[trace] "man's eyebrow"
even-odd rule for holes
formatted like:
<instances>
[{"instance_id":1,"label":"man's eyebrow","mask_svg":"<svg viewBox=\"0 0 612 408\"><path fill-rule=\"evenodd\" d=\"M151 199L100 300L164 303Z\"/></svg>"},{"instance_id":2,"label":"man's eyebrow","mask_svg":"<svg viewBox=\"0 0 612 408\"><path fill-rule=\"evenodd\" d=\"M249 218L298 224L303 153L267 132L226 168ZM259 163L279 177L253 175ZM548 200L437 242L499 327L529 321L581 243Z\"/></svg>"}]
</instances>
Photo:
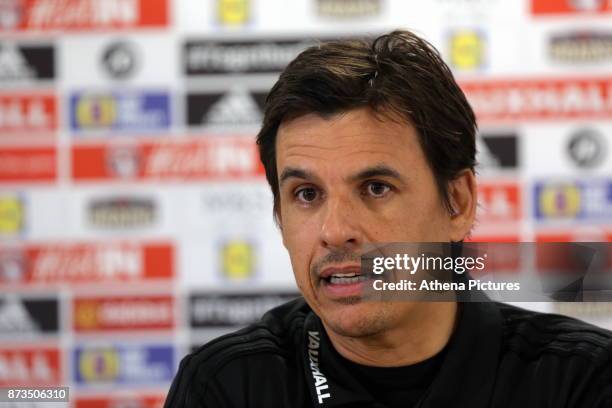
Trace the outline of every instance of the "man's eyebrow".
<instances>
[{"instance_id":1,"label":"man's eyebrow","mask_svg":"<svg viewBox=\"0 0 612 408\"><path fill-rule=\"evenodd\" d=\"M348 180L353 182L370 178L379 177L392 177L397 179L403 182L404 178L400 174L400 173L392 168L385 165L377 165L375 166L369 167L362 170L356 174L349 177Z\"/></svg>"},{"instance_id":2,"label":"man's eyebrow","mask_svg":"<svg viewBox=\"0 0 612 408\"><path fill-rule=\"evenodd\" d=\"M385 165L378 165L369 167L362 170L356 174L349 177L348 180L353 182L375 177L393 177L403 182L404 180L400 173L392 168ZM315 176L309 171L298 168L291 167L287 167L282 172L279 178L279 185L282 186L284 182L291 178L297 178L307 180L315 178Z\"/></svg>"},{"instance_id":3,"label":"man's eyebrow","mask_svg":"<svg viewBox=\"0 0 612 408\"><path fill-rule=\"evenodd\" d=\"M284 182L291 178L306 179L304 180L315 178L311 172L302 169L291 167L286 167L282 172L279 178L279 185L282 186Z\"/></svg>"}]
</instances>

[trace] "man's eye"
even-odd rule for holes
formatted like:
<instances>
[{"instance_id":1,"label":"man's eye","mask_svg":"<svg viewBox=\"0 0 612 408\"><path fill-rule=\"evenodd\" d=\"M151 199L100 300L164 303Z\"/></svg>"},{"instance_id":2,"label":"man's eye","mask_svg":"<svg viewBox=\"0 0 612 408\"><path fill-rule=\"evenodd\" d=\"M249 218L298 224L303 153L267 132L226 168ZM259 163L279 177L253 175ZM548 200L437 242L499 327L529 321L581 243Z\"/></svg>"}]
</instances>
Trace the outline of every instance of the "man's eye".
<instances>
[{"instance_id":1,"label":"man's eye","mask_svg":"<svg viewBox=\"0 0 612 408\"><path fill-rule=\"evenodd\" d=\"M303 188L299 190L295 193L295 194L298 200L305 203L309 203L313 201L317 198L317 191L313 188Z\"/></svg>"},{"instance_id":2,"label":"man's eye","mask_svg":"<svg viewBox=\"0 0 612 408\"><path fill-rule=\"evenodd\" d=\"M366 185L366 193L371 196L377 198L383 197L385 195L391 190L390 186L384 183L378 182L371 182Z\"/></svg>"}]
</instances>

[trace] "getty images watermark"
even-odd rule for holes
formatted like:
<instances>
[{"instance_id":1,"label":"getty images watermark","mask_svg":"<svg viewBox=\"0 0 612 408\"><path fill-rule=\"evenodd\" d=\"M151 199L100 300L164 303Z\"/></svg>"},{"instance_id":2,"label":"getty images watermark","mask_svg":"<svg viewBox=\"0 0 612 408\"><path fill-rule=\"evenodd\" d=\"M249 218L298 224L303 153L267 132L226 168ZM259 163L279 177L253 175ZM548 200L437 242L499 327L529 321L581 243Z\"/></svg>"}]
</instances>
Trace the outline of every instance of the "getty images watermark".
<instances>
[{"instance_id":1,"label":"getty images watermark","mask_svg":"<svg viewBox=\"0 0 612 408\"><path fill-rule=\"evenodd\" d=\"M586 243L405 243L371 244L362 257L361 274L367 276L364 296L372 300L446 301L458 300L465 301L484 301L488 300L513 301L612 301L612 246L608 243L592 242Z\"/></svg>"},{"instance_id":2,"label":"getty images watermark","mask_svg":"<svg viewBox=\"0 0 612 408\"><path fill-rule=\"evenodd\" d=\"M468 271L481 272L486 269L485 262L488 256L487 252L481 256L471 257L433 256L422 253L416 256L405 254L397 254L393 257L374 257L372 271L374 275L380 275L386 272L399 271L414 275L419 271L438 271L453 272L457 274L463 274ZM467 282L446 281L436 278L432 279L423 279L418 281L406 279L395 281L387 282L382 279L375 279L372 284L374 290L398 290L421 291L457 291L476 290L487 291L520 290L520 282L496 282L489 280L483 281L476 279L465 280Z\"/></svg>"}]
</instances>

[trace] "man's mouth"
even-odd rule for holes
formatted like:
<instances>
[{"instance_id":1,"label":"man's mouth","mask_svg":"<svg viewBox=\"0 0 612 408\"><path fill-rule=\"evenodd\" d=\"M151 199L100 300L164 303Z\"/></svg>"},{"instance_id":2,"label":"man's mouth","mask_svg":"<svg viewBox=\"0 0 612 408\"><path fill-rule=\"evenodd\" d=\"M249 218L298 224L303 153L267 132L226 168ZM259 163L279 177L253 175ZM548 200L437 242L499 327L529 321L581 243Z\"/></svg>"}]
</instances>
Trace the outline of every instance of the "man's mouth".
<instances>
[{"instance_id":1,"label":"man's mouth","mask_svg":"<svg viewBox=\"0 0 612 408\"><path fill-rule=\"evenodd\" d=\"M331 298L341 298L361 296L365 284L370 278L367 274L363 274L359 265L350 265L342 267L328 267L324 269L319 276L321 288L326 295Z\"/></svg>"},{"instance_id":2,"label":"man's mouth","mask_svg":"<svg viewBox=\"0 0 612 408\"><path fill-rule=\"evenodd\" d=\"M334 274L322 279L326 282L330 284L337 285L347 285L365 281L369 278L365 275L354 273L336 273Z\"/></svg>"}]
</instances>

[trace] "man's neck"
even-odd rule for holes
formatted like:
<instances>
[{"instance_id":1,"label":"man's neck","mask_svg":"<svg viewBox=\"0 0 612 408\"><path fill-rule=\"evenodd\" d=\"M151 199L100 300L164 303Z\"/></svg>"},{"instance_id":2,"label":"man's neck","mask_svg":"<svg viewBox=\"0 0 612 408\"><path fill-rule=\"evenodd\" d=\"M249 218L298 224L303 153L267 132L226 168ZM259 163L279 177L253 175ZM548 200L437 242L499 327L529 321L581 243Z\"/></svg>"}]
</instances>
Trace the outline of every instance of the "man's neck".
<instances>
[{"instance_id":1,"label":"man's neck","mask_svg":"<svg viewBox=\"0 0 612 408\"><path fill-rule=\"evenodd\" d=\"M351 337L343 336L335 332L323 323L326 331L334 347L341 355L349 360L362 365L385 367L394 367L410 365L423 361L439 353L448 343L453 332L458 315L457 302L424 302L416 304L414 309L410 316L395 327L374 335L362 337Z\"/></svg>"}]
</instances>

